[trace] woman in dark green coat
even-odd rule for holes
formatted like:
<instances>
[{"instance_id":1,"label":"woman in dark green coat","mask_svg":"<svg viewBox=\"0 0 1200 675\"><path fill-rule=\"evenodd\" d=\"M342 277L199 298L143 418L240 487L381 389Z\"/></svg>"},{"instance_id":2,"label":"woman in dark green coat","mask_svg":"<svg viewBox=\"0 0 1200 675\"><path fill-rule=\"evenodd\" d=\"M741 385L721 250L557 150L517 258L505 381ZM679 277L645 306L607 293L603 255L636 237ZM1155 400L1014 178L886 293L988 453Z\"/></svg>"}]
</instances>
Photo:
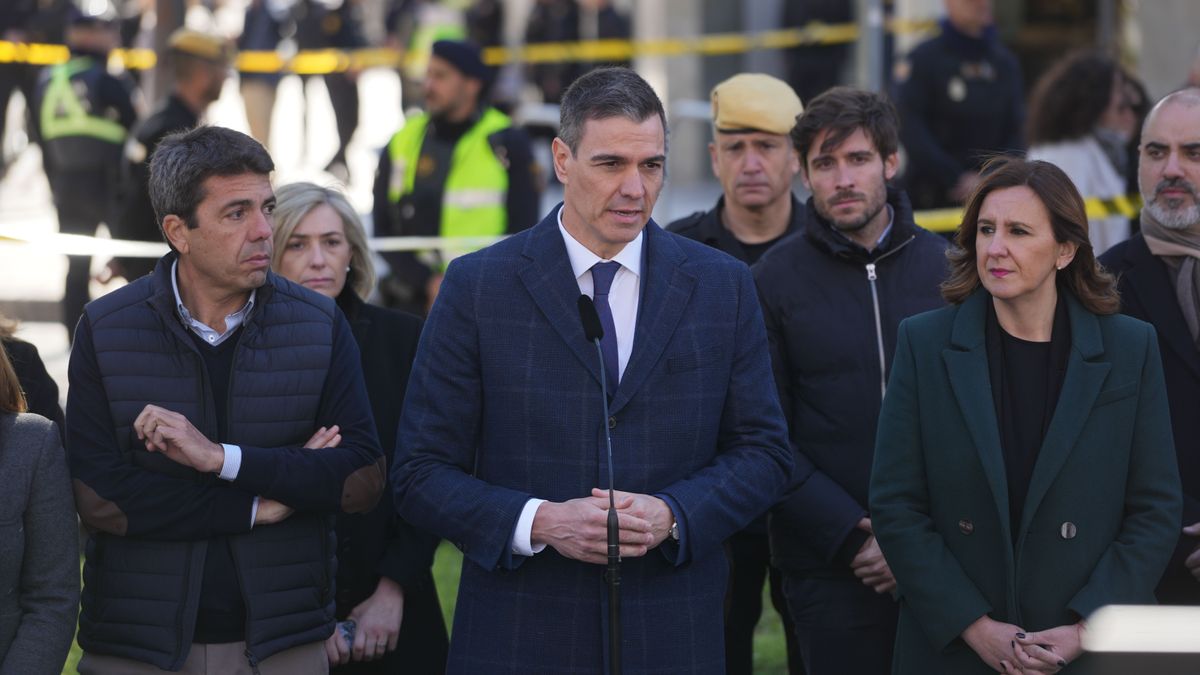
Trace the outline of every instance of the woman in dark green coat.
<instances>
[{"instance_id":1,"label":"woman in dark green coat","mask_svg":"<svg viewBox=\"0 0 1200 675\"><path fill-rule=\"evenodd\" d=\"M870 500L874 532L897 581L900 613L894 661L895 673L1078 672L1085 618L1104 604L1153 604L1153 591L1177 539L1181 497L1157 341L1152 326L1119 314L1113 279L1097 265L1088 240L1086 211L1077 191L1060 169L1050 164L1010 158L993 161L966 208L943 294L952 305L902 322L894 364L879 424Z\"/></svg>"}]
</instances>

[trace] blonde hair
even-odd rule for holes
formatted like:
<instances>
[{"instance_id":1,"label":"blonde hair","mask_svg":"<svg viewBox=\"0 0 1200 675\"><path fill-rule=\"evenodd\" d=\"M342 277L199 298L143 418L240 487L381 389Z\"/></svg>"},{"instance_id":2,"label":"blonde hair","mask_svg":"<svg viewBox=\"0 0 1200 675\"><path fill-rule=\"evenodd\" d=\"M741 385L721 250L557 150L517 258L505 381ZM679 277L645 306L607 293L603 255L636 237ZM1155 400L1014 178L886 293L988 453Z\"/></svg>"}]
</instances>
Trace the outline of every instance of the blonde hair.
<instances>
[{"instance_id":1,"label":"blonde hair","mask_svg":"<svg viewBox=\"0 0 1200 675\"><path fill-rule=\"evenodd\" d=\"M277 272L288 241L301 220L315 208L323 204L330 206L340 217L343 223L346 238L351 250L350 269L346 282L361 299L366 300L374 289L376 277L365 231L356 212L339 190L320 186L307 182L298 182L279 187L276 191L276 207L274 213L274 221L272 268Z\"/></svg>"}]
</instances>

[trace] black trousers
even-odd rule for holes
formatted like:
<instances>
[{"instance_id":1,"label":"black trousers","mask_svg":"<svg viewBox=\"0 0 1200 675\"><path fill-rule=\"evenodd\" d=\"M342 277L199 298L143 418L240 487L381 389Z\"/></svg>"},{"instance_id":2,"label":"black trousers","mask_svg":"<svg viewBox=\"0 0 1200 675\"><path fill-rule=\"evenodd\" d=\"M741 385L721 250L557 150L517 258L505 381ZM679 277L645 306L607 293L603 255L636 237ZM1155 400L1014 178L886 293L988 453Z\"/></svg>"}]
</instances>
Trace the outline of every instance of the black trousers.
<instances>
[{"instance_id":1,"label":"black trousers","mask_svg":"<svg viewBox=\"0 0 1200 675\"><path fill-rule=\"evenodd\" d=\"M797 649L793 624L786 605L782 584L783 575L780 571L770 566L770 554L767 533L742 531L727 539L725 546L730 565L730 574L725 603L725 628L726 670L729 675L751 675L753 671L753 639L755 628L763 611L762 594L763 583L769 578L771 599L783 622L790 675L800 675L804 673Z\"/></svg>"},{"instance_id":2,"label":"black trousers","mask_svg":"<svg viewBox=\"0 0 1200 675\"><path fill-rule=\"evenodd\" d=\"M345 163L345 152L358 126L360 105L357 82L345 73L331 73L323 76L325 84L329 94L335 117L339 141L339 145L332 162Z\"/></svg>"},{"instance_id":3,"label":"black trousers","mask_svg":"<svg viewBox=\"0 0 1200 675\"><path fill-rule=\"evenodd\" d=\"M794 622L798 646L805 668L810 675L889 675L891 668L898 612L898 605L889 594L880 595L857 579L814 579L788 574L784 580L784 590Z\"/></svg>"}]
</instances>

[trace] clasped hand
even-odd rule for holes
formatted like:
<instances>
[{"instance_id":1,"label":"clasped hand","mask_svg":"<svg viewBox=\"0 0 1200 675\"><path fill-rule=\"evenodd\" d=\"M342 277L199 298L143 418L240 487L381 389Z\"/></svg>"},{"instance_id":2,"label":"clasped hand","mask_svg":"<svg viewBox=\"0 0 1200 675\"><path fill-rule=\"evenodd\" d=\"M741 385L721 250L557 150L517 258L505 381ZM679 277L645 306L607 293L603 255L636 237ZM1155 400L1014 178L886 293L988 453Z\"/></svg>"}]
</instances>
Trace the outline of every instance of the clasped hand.
<instances>
[{"instance_id":1,"label":"clasped hand","mask_svg":"<svg viewBox=\"0 0 1200 675\"><path fill-rule=\"evenodd\" d=\"M1035 633L1027 633L1018 626L994 620L985 615L970 625L962 634L964 640L988 666L1001 673L1023 674L1042 673L1056 673L1082 654L1082 624L1065 625Z\"/></svg>"},{"instance_id":2,"label":"clasped hand","mask_svg":"<svg viewBox=\"0 0 1200 675\"><path fill-rule=\"evenodd\" d=\"M593 489L591 495L559 503L547 502L540 505L535 515L531 532L531 541L534 545L547 544L564 556L585 562L600 564L607 563L607 514L609 503L607 490ZM657 546L666 538L673 520L673 513L662 499L648 495L614 491L614 500L618 515L620 555L624 557L640 557Z\"/></svg>"}]
</instances>

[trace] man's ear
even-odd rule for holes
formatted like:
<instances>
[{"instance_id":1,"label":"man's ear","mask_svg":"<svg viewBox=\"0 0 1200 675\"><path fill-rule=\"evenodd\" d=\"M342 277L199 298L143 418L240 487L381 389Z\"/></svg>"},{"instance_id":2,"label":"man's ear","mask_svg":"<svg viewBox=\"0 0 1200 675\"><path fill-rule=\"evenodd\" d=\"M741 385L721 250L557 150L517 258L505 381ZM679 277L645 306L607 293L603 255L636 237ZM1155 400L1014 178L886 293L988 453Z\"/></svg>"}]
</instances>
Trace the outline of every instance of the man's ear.
<instances>
[{"instance_id":1,"label":"man's ear","mask_svg":"<svg viewBox=\"0 0 1200 675\"><path fill-rule=\"evenodd\" d=\"M895 152L885 158L883 162L884 166L884 175L886 181L891 181L897 174L899 166L899 152Z\"/></svg>"},{"instance_id":2,"label":"man's ear","mask_svg":"<svg viewBox=\"0 0 1200 675\"><path fill-rule=\"evenodd\" d=\"M556 136L552 143L552 153L554 169L559 182L566 187L569 181L569 174L567 166L568 160L572 158L573 154L565 142Z\"/></svg>"},{"instance_id":3,"label":"man's ear","mask_svg":"<svg viewBox=\"0 0 1200 675\"><path fill-rule=\"evenodd\" d=\"M187 253L189 246L189 239L190 229L184 219L174 214L169 214L163 218L162 225L162 230L165 237L172 247L181 254Z\"/></svg>"}]
</instances>

